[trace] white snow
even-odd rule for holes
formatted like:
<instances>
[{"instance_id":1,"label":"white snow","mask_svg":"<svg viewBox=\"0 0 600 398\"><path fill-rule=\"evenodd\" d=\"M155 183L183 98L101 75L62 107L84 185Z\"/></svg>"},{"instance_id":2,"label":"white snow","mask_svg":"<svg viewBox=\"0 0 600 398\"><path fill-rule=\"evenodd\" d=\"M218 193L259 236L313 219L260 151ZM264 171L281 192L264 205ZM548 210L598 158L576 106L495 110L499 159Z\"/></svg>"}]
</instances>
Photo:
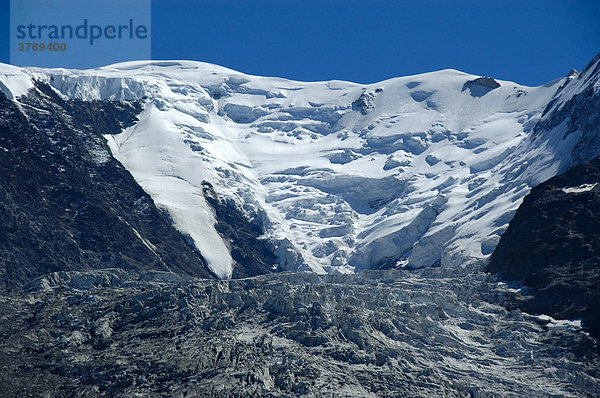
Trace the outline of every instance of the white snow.
<instances>
[{"instance_id":1,"label":"white snow","mask_svg":"<svg viewBox=\"0 0 600 398\"><path fill-rule=\"evenodd\" d=\"M9 76L31 75L46 80L65 97L87 99L145 99L146 105L138 124L116 136L106 136L112 152L160 206L170 214L177 229L189 236L217 276L228 279L234 264L227 245L215 229L215 216L202 194L202 181L209 181L222 199L231 199L248 218L264 218L265 236L272 244L282 269L327 272L351 272L390 260L416 267L435 265L464 266L488 257L524 197L534 185L558 173L561 159L569 155L576 140L575 134L563 139L565 126L559 126L546 137L532 138L533 127L565 78L536 88L498 80L501 86L479 97L462 90L464 83L479 76L448 70L392 79L368 86L343 81L307 82L252 76L214 65L188 61L143 61L123 63L86 71L47 69L0 69L0 82L15 80ZM364 93L370 111L365 115L351 105Z\"/></svg>"},{"instance_id":2,"label":"white snow","mask_svg":"<svg viewBox=\"0 0 600 398\"><path fill-rule=\"evenodd\" d=\"M566 193L581 193L590 191L594 189L597 185L597 183L593 183L595 184L584 184L577 187L575 187L563 188L562 191Z\"/></svg>"},{"instance_id":3,"label":"white snow","mask_svg":"<svg viewBox=\"0 0 600 398\"><path fill-rule=\"evenodd\" d=\"M535 317L547 323L548 327L553 329L568 330L579 331L582 327L582 323L581 319L569 320L558 320L548 315L542 314L540 315L536 315Z\"/></svg>"},{"instance_id":4,"label":"white snow","mask_svg":"<svg viewBox=\"0 0 600 398\"><path fill-rule=\"evenodd\" d=\"M175 110L161 111L151 104L146 107L138 124L117 136L105 135L114 156L130 171L137 181L151 196L158 207L166 210L172 218L175 226L181 232L190 236L194 244L206 260L211 271L220 278L227 278L231 276L233 262L228 248L215 229L215 218L202 193L202 181L211 179L210 173L196 167L193 163L193 154L189 154L189 147L180 139L179 132L174 126L173 121L186 120ZM144 148L143 152L137 151L140 147Z\"/></svg>"},{"instance_id":5,"label":"white snow","mask_svg":"<svg viewBox=\"0 0 600 398\"><path fill-rule=\"evenodd\" d=\"M30 76L20 68L5 64L0 63L0 91L10 99L15 99L22 95L26 94L29 89L33 87L33 82Z\"/></svg>"}]
</instances>

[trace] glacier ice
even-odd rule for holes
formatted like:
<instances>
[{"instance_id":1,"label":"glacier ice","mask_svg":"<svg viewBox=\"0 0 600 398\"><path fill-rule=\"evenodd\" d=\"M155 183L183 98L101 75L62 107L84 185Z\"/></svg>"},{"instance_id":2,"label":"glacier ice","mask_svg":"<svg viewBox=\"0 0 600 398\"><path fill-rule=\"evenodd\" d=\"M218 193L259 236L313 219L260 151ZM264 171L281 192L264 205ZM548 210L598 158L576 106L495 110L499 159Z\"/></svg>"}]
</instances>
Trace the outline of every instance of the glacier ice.
<instances>
[{"instance_id":1,"label":"glacier ice","mask_svg":"<svg viewBox=\"0 0 600 398\"><path fill-rule=\"evenodd\" d=\"M23 82L34 78L45 80L65 97L83 99L145 100L145 108L137 125L116 136L107 136L114 156L126 167L160 207L167 211L180 231L190 237L217 277L228 278L234 265L226 243L216 230L214 214L202 194L202 181L210 182L219 196L235 204L248 219L264 217L264 236L278 256L280 270L309 270L320 273L345 272L385 266L401 260L416 268L435 265L468 265L488 257L520 203L531 187L557 173L577 139L560 135L567 126L558 126L547 137L537 138L531 132L545 108L568 77L539 87L528 87L506 81L495 81L483 95L472 95L473 83L482 81L479 77L451 69L394 79L367 86L343 81L299 82L284 79L252 76L214 65L189 61L136 61L83 71L78 70L1 67L0 75L3 91L15 90L15 95L23 94ZM578 88L567 88L561 95L571 95Z\"/></svg>"}]
</instances>

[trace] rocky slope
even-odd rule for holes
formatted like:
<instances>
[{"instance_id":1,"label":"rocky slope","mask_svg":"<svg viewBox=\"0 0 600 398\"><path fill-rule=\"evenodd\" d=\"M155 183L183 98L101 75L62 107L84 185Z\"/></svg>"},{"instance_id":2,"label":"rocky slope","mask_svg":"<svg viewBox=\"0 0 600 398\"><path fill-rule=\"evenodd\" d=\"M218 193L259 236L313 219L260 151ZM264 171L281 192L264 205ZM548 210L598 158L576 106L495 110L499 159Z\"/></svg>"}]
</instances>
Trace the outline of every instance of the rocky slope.
<instances>
[{"instance_id":1,"label":"rocky slope","mask_svg":"<svg viewBox=\"0 0 600 398\"><path fill-rule=\"evenodd\" d=\"M532 290L531 295L516 303L521 308L531 313L546 314L562 319L582 319L585 330L600 338L600 241L600 157L580 165L535 187L522 203L492 256L488 271L499 273L505 279L520 281Z\"/></svg>"},{"instance_id":2,"label":"rocky slope","mask_svg":"<svg viewBox=\"0 0 600 398\"><path fill-rule=\"evenodd\" d=\"M470 270L459 272L439 268L420 271L368 271L358 275L274 274L234 281L195 280L168 273L129 273L119 270L55 273L34 281L23 294L0 295L0 386L4 396L113 397L149 396L180 397L438 397L584 397L600 395L600 363L595 342L580 330L578 324L527 315L517 310L507 311L502 305L509 296L520 294L485 274Z\"/></svg>"},{"instance_id":3,"label":"rocky slope","mask_svg":"<svg viewBox=\"0 0 600 398\"><path fill-rule=\"evenodd\" d=\"M111 154L103 135L118 133L136 122L143 105L137 102L63 100L46 83L36 82L34 87L17 101L12 101L0 92L0 211L2 215L0 223L0 283L9 286L19 286L45 273L63 270L85 270L115 267L126 269L171 271L195 276L212 277L205 261L189 240L174 228L168 215L156 207L153 200ZM235 275L246 276L269 272L274 261L256 238L261 233L249 227L246 219L216 200L215 205L223 215L222 228L226 229L232 222L236 230L227 236L237 243L233 247L253 247L245 251L244 263L249 268L237 267Z\"/></svg>"},{"instance_id":4,"label":"rocky slope","mask_svg":"<svg viewBox=\"0 0 600 398\"><path fill-rule=\"evenodd\" d=\"M39 83L19 104L15 103L0 92L0 207L2 214L0 245L2 261L0 281L9 286L23 284L40 275L59 270L85 270L110 267L129 269L146 269L169 270L165 260L177 271L200 275L209 275L201 259L188 247L161 212L156 209L152 200L135 182L128 172L111 156L102 133L118 133L126 126L134 123L141 109L140 104L131 103L64 101L47 85Z\"/></svg>"}]
</instances>

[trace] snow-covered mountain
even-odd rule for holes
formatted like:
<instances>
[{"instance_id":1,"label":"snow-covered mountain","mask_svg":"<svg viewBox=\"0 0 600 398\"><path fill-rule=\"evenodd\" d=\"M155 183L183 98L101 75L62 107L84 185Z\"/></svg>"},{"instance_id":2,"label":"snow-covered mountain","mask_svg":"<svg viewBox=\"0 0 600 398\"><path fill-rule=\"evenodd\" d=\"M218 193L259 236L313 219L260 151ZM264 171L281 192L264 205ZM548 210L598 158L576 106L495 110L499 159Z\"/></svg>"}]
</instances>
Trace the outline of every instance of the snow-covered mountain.
<instances>
[{"instance_id":1,"label":"snow-covered mountain","mask_svg":"<svg viewBox=\"0 0 600 398\"><path fill-rule=\"evenodd\" d=\"M216 229L217 219L210 197L236 209L262 230L263 237L278 259L274 267L283 270L308 270L320 273L351 272L362 269L386 267L465 266L489 257L525 195L536 185L582 160L576 156L586 135L584 127L570 125L556 112L574 111L565 105L581 92L597 92L599 59L595 58L581 75L573 74L536 88L449 70L399 78L369 85L337 81L307 83L275 78L251 76L214 65L187 61L151 61L129 62L86 71L0 66L0 90L13 99L26 93L36 79L47 82L64 97L78 99L145 100L145 106L138 122L118 135L106 135L112 154L124 165L159 207L167 211L177 229L190 238L217 277L229 278L235 265L229 243ZM599 151L587 144L588 158Z\"/></svg>"}]
</instances>

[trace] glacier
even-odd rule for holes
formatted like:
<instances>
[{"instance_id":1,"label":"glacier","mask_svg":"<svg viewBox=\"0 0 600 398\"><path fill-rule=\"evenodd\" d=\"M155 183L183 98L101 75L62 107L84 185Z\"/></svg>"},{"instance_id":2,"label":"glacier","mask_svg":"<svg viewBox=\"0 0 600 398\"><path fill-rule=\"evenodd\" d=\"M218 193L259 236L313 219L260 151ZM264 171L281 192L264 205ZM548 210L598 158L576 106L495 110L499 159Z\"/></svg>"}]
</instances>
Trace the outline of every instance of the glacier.
<instances>
[{"instance_id":1,"label":"glacier","mask_svg":"<svg viewBox=\"0 0 600 398\"><path fill-rule=\"evenodd\" d=\"M161 209L168 213L177 229L188 237L206 260L212 273L220 279L230 278L235 265L226 240L217 232L214 212L203 193L203 183L211 183L220 199L232 205L249 220L260 221L264 238L279 259L273 269L325 273L351 273L370 268L449 266L468 267L489 257L526 193L535 185L565 170L580 133L567 134L564 123L537 135L533 132L547 107L556 106L582 90L576 73L535 88L449 69L365 85L342 81L300 82L279 78L252 76L215 65L191 61L133 61L89 70L20 68L0 64L0 89L12 99L26 93L36 79L46 82L65 98L78 99L142 100L145 106L138 123L119 134L105 136L112 152Z\"/></svg>"},{"instance_id":2,"label":"glacier","mask_svg":"<svg viewBox=\"0 0 600 398\"><path fill-rule=\"evenodd\" d=\"M511 296L520 296L519 289L499 282L492 275L469 268L439 268L415 270L368 270L355 275L282 272L225 281L190 278L181 274L154 271L138 273L115 268L83 272L55 272L31 282L27 291L8 297L0 294L0 302L6 309L0 320L0 357L6 360L3 385L6 396L23 396L23 385L32 396L68 396L279 397L591 397L600 394L598 356L593 354L594 342L581 329L581 324L504 308Z\"/></svg>"}]
</instances>

